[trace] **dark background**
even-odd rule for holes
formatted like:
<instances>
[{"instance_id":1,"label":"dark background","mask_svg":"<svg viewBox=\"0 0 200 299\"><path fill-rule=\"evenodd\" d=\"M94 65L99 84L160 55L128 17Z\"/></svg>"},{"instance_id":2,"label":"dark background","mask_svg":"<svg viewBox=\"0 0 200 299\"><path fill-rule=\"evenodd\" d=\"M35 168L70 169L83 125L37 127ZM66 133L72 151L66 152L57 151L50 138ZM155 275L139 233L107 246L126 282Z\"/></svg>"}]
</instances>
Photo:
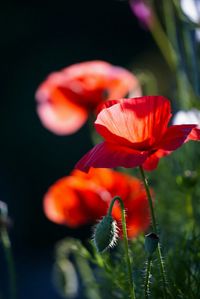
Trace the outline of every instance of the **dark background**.
<instances>
[{"instance_id":1,"label":"dark background","mask_svg":"<svg viewBox=\"0 0 200 299\"><path fill-rule=\"evenodd\" d=\"M1 105L0 128L1 147L0 154L0 200L7 202L13 223L10 233L12 240L16 262L18 285L18 298L22 299L43 298L53 299L60 298L56 293L51 283L51 268L53 261L53 250L55 242L65 236L70 235L83 238L90 235L90 230L86 228L74 231L64 228L52 223L46 219L42 209L42 198L48 187L59 178L69 173L78 159L91 147L90 139L87 125L74 135L61 137L55 135L43 128L36 114L34 95L35 91L39 84L50 72L78 62L97 59L105 60L114 64L126 67L138 65L138 58L147 50L154 49L150 34L141 28L131 11L127 1L104 0L70 1L11 1L3 2L0 11L1 65ZM6 280L6 266L0 262L0 289L5 287L2 281Z\"/></svg>"}]
</instances>

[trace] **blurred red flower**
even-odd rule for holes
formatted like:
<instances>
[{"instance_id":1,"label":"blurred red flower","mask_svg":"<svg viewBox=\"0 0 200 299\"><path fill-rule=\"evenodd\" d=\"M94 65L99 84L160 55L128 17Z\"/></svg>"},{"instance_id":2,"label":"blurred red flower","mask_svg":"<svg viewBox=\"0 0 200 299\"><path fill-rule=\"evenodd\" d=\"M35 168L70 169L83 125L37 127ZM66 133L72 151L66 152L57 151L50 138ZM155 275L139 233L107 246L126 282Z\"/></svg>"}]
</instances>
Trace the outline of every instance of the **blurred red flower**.
<instances>
[{"instance_id":1,"label":"blurred red flower","mask_svg":"<svg viewBox=\"0 0 200 299\"><path fill-rule=\"evenodd\" d=\"M115 195L119 195L124 202L126 210L127 229L129 237L135 237L138 233L147 229L150 223L148 203L145 191L140 180L136 178L108 169L97 169L91 168L87 174L77 170L73 171L70 176L65 177L59 180L50 187L44 198L44 210L46 215L50 220L59 224L63 224L73 228L78 227L81 225L92 224L106 214L110 203L112 199ZM112 214L120 226L121 214L118 203L115 203Z\"/></svg>"},{"instance_id":2,"label":"blurred red flower","mask_svg":"<svg viewBox=\"0 0 200 299\"><path fill-rule=\"evenodd\" d=\"M185 142L191 140L200 140L200 131L195 124L193 125L189 124L168 126L169 121L171 117L171 108L169 100L161 96L146 96L142 97L105 102L104 108L98 115L95 124L96 129L99 134L104 137L105 141L97 145L91 150L76 164L76 168L87 172L90 167L103 168L111 168L120 166L130 168L142 165L147 170L152 170L156 168L160 158L171 153L178 148Z\"/></svg>"},{"instance_id":3,"label":"blurred red flower","mask_svg":"<svg viewBox=\"0 0 200 299\"><path fill-rule=\"evenodd\" d=\"M93 112L97 109L98 105L109 99L114 99L123 97L132 92L134 96L141 96L141 91L139 82L135 76L130 72L120 67L115 66L103 61L91 61L72 65L57 72L52 73L48 77L39 87L36 93L37 107L37 111L42 124L48 129L58 135L67 135L76 132L87 120L89 113Z\"/></svg>"}]
</instances>

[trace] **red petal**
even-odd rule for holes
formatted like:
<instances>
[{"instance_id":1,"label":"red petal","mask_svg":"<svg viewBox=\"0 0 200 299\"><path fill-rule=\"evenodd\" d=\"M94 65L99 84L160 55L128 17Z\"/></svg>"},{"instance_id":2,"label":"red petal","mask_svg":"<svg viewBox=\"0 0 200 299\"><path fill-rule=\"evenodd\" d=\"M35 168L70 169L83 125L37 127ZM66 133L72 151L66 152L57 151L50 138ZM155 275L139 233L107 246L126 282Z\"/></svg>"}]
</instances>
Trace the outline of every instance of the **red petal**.
<instances>
[{"instance_id":1,"label":"red petal","mask_svg":"<svg viewBox=\"0 0 200 299\"><path fill-rule=\"evenodd\" d=\"M167 128L168 123L171 116L170 111L170 102L166 98L159 96L146 96L146 97L127 99L123 99L116 104L114 100L114 104L108 108L103 109L99 114L95 123L95 126L97 130L107 141L116 142L122 145L128 145L128 143L132 143L132 147L142 150L147 149L153 145L156 142L161 139Z\"/></svg>"},{"instance_id":2,"label":"red petal","mask_svg":"<svg viewBox=\"0 0 200 299\"><path fill-rule=\"evenodd\" d=\"M140 95L140 89L138 80L132 73L122 68L113 66L110 64L103 61L91 61L89 62L79 63L68 67L58 72L52 73L39 87L36 93L36 97L38 104L37 111L43 125L48 129L58 135L67 135L75 132L86 122L89 112L94 112L99 104L102 103L109 98L121 98L131 91L136 90L136 94Z\"/></svg>"},{"instance_id":3,"label":"red petal","mask_svg":"<svg viewBox=\"0 0 200 299\"><path fill-rule=\"evenodd\" d=\"M158 150L153 154L148 157L143 164L144 165L142 165L145 170L150 171L151 171L157 168L159 161L159 159L165 156L170 154L171 152L172 151L168 151L160 149L161 150Z\"/></svg>"},{"instance_id":4,"label":"red petal","mask_svg":"<svg viewBox=\"0 0 200 299\"><path fill-rule=\"evenodd\" d=\"M157 145L158 147L159 148L164 150L171 151L175 150L181 146L186 140L187 138L196 126L197 125L175 125L170 127L169 127L166 132L159 144Z\"/></svg>"},{"instance_id":5,"label":"red petal","mask_svg":"<svg viewBox=\"0 0 200 299\"><path fill-rule=\"evenodd\" d=\"M48 191L45 195L43 204L44 206L44 210L47 217L52 221L59 224L66 224L70 226L75 227L77 222L80 223L80 219L84 219L84 215L83 214L78 212L79 204L79 199L73 189L68 186L68 179L67 177L59 180L50 187ZM73 215L73 217L70 216Z\"/></svg>"},{"instance_id":6,"label":"red petal","mask_svg":"<svg viewBox=\"0 0 200 299\"><path fill-rule=\"evenodd\" d=\"M151 171L157 168L158 162L159 164L159 158L155 155L157 154L152 154L154 155L149 156L143 164L142 167L143 165L144 170Z\"/></svg>"},{"instance_id":7,"label":"red petal","mask_svg":"<svg viewBox=\"0 0 200 299\"><path fill-rule=\"evenodd\" d=\"M44 209L45 213L50 220L59 224L63 224L67 225L71 227L76 227L83 224L92 223L105 214L108 207L108 201L110 200L110 196L108 192L106 192L104 188L95 184L91 181L81 178L82 177L69 176L61 179L52 185L46 194L44 200Z\"/></svg>"},{"instance_id":8,"label":"red petal","mask_svg":"<svg viewBox=\"0 0 200 299\"><path fill-rule=\"evenodd\" d=\"M86 172L88 171L90 167L99 168L111 168L123 166L122 167L130 168L135 167L140 165L144 162L147 157L148 153L146 152L141 152L122 146L105 142L101 142L103 143L98 144L85 155L83 157L76 165L75 168L79 169Z\"/></svg>"},{"instance_id":9,"label":"red petal","mask_svg":"<svg viewBox=\"0 0 200 299\"><path fill-rule=\"evenodd\" d=\"M81 63L78 63L64 69L63 71L68 78L69 79L77 80L78 83L79 78L81 78L83 89L92 91L93 90L101 88L103 90L107 91L109 99L121 98L131 92L136 96L141 96L141 90L138 79L130 72L123 68L122 67L114 66L106 62L97 60L95 61L89 61Z\"/></svg>"},{"instance_id":10,"label":"red petal","mask_svg":"<svg viewBox=\"0 0 200 299\"><path fill-rule=\"evenodd\" d=\"M192 140L196 141L200 140L200 128L198 127L194 127L196 128L193 128L191 132L188 136L186 140L186 142Z\"/></svg>"},{"instance_id":11,"label":"red petal","mask_svg":"<svg viewBox=\"0 0 200 299\"><path fill-rule=\"evenodd\" d=\"M77 131L86 121L88 116L88 112L84 108L77 105L68 100L60 90L56 88L50 90L46 92L46 88L49 88L45 86L39 89L36 95L38 102L37 112L43 125L48 129L54 133L60 135L66 135L71 134Z\"/></svg>"}]
</instances>

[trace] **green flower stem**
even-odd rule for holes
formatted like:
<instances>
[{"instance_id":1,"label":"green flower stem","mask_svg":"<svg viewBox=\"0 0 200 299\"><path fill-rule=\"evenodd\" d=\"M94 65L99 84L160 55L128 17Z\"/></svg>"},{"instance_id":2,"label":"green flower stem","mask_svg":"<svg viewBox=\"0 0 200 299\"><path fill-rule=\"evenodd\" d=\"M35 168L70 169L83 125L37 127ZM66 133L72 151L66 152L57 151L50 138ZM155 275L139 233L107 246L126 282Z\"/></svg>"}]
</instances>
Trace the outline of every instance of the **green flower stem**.
<instances>
[{"instance_id":1,"label":"green flower stem","mask_svg":"<svg viewBox=\"0 0 200 299\"><path fill-rule=\"evenodd\" d=\"M6 260L8 269L10 284L10 297L11 299L15 299L16 297L16 280L14 266L13 258L12 254L11 245L8 233L6 227L3 226L0 230L0 239L2 243L3 248L5 255Z\"/></svg>"},{"instance_id":2,"label":"green flower stem","mask_svg":"<svg viewBox=\"0 0 200 299\"><path fill-rule=\"evenodd\" d=\"M194 230L195 226L195 218L196 220L193 204L193 200L191 192L187 192L186 195L186 204L185 204L187 216L189 221L188 222L187 228L189 233L193 230Z\"/></svg>"},{"instance_id":3,"label":"green flower stem","mask_svg":"<svg viewBox=\"0 0 200 299\"><path fill-rule=\"evenodd\" d=\"M146 270L145 282L144 291L144 295L145 299L148 299L149 298L149 294L150 278L151 270L152 260L152 256L149 256L148 258Z\"/></svg>"},{"instance_id":4,"label":"green flower stem","mask_svg":"<svg viewBox=\"0 0 200 299\"><path fill-rule=\"evenodd\" d=\"M91 269L88 263L85 258L83 258L77 254L73 255L75 256L76 264L84 284L85 288L85 293L87 298L90 299L101 299L100 295L99 294L98 286L95 279Z\"/></svg>"},{"instance_id":5,"label":"green flower stem","mask_svg":"<svg viewBox=\"0 0 200 299\"><path fill-rule=\"evenodd\" d=\"M190 83L188 79L187 75L184 71L182 65L183 63L181 59L181 55L179 55L180 51L178 42L177 37L178 32L177 34L176 26L177 26L175 18L174 5L172 1L163 1L163 6L164 18L166 26L167 35L173 46L175 52L177 56L176 78L177 84L177 91L179 99L183 105L183 108L188 108L189 104L191 100L191 96L195 96L193 90L193 88ZM183 30L183 39L184 45L186 52L190 51L191 45L191 40L190 42L186 41L186 44L185 42L184 25L182 25ZM190 58L190 63L192 60L193 54ZM170 14L170 18L168 17Z\"/></svg>"},{"instance_id":6,"label":"green flower stem","mask_svg":"<svg viewBox=\"0 0 200 299\"><path fill-rule=\"evenodd\" d=\"M122 200L119 196L116 196L113 198L108 211L108 215L110 215L111 217L112 209L116 200L119 202L121 210L122 222L122 226L124 242L125 252L127 265L128 267L129 282L130 292L130 297L131 299L135 299L135 293L133 281L132 276L132 271L130 259L128 247L128 240L126 224L125 215L125 209L124 204Z\"/></svg>"},{"instance_id":7,"label":"green flower stem","mask_svg":"<svg viewBox=\"0 0 200 299\"><path fill-rule=\"evenodd\" d=\"M172 71L176 70L177 64L177 56L175 51L173 47L163 29L155 12L155 10L152 3L151 8L153 16L153 23L151 27L149 28L153 38L154 38L155 41L160 50L168 65Z\"/></svg>"},{"instance_id":8,"label":"green flower stem","mask_svg":"<svg viewBox=\"0 0 200 299\"><path fill-rule=\"evenodd\" d=\"M166 33L164 30L162 25L159 20L152 0L151 2L151 7L153 18L153 22L149 29L155 41L171 71L176 73L176 83L179 100L183 108L188 108L191 102L191 98L196 98L193 88L188 79L185 73L182 68L182 64L180 60L179 54L179 48L177 40L176 31L176 25L174 15L173 5L172 1L163 1L163 13L166 29Z\"/></svg>"},{"instance_id":9,"label":"green flower stem","mask_svg":"<svg viewBox=\"0 0 200 299\"><path fill-rule=\"evenodd\" d=\"M142 166L139 166L142 178L146 192L147 196L150 209L152 221L152 225L154 233L156 234L158 233L157 230L157 226L156 219L154 211L153 202L151 196L150 190L148 184L148 182L145 176L144 171Z\"/></svg>"},{"instance_id":10,"label":"green flower stem","mask_svg":"<svg viewBox=\"0 0 200 299\"><path fill-rule=\"evenodd\" d=\"M158 235L158 233L156 219L154 211L153 203L150 191L148 184L148 182L145 176L144 171L142 166L139 166L142 178L146 192L150 209L152 222L153 231ZM167 283L164 266L163 259L162 257L160 243L158 243L158 247L157 251L160 267L163 283L164 295L166 299L166 294L170 292L167 292Z\"/></svg>"}]
</instances>

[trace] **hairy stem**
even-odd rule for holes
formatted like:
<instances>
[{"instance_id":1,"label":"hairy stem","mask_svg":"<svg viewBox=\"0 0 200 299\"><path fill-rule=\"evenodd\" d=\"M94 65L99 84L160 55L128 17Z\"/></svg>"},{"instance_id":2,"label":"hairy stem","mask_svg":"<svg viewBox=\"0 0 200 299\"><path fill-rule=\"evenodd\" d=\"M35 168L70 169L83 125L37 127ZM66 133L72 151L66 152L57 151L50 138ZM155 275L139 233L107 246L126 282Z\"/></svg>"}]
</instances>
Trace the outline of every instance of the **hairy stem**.
<instances>
[{"instance_id":1,"label":"hairy stem","mask_svg":"<svg viewBox=\"0 0 200 299\"><path fill-rule=\"evenodd\" d=\"M152 256L149 256L148 258L146 270L145 281L144 291L144 295L145 299L148 299L149 297L150 281L151 268L152 262Z\"/></svg>"},{"instance_id":2,"label":"hairy stem","mask_svg":"<svg viewBox=\"0 0 200 299\"><path fill-rule=\"evenodd\" d=\"M138 167L140 168L141 175L144 185L146 192L150 210L152 222L152 227L155 234L158 234L157 225L152 199L149 187L148 182L145 176L144 171L142 166ZM158 245L157 252L159 261L163 284L164 296L166 299L167 289L167 283L164 266L163 259L161 251L160 243L158 243Z\"/></svg>"},{"instance_id":3,"label":"hairy stem","mask_svg":"<svg viewBox=\"0 0 200 299\"><path fill-rule=\"evenodd\" d=\"M108 216L109 214L111 216L112 209L116 200L119 202L121 210L122 222L122 226L124 242L125 253L127 266L128 267L129 283L130 293L130 297L131 299L135 299L135 293L133 281L132 276L132 271L131 264L128 247L128 240L126 224L125 213L125 209L124 204L122 200L119 196L115 196L112 201L109 208L108 212Z\"/></svg>"}]
</instances>

